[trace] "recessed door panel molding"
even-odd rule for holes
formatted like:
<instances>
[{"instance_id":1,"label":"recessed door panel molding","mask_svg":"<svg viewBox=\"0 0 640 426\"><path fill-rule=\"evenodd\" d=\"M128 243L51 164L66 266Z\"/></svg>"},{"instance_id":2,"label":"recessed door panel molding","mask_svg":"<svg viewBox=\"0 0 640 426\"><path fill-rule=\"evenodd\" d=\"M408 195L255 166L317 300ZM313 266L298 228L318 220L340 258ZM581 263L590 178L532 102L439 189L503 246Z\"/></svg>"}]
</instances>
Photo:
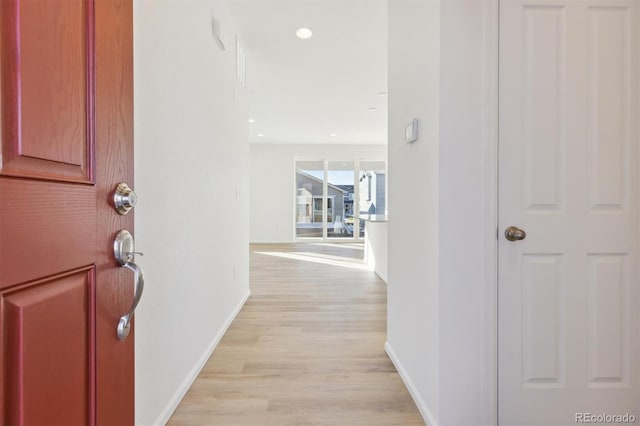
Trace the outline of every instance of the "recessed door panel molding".
<instances>
[{"instance_id":1,"label":"recessed door panel molding","mask_svg":"<svg viewBox=\"0 0 640 426\"><path fill-rule=\"evenodd\" d=\"M2 149L0 174L21 177L88 183L94 180L94 46L94 0L50 0L44 1L4 0L1 17L3 61L2 66Z\"/></svg>"},{"instance_id":2,"label":"recessed door panel molding","mask_svg":"<svg viewBox=\"0 0 640 426\"><path fill-rule=\"evenodd\" d=\"M564 126L566 86L566 27L564 6L525 6L523 12L524 16L523 61L523 110L522 133L524 140L523 161L525 170L523 188L525 210L547 211L557 213L563 209L564 188L563 181L565 134Z\"/></svg>"},{"instance_id":3,"label":"recessed door panel molding","mask_svg":"<svg viewBox=\"0 0 640 426\"><path fill-rule=\"evenodd\" d=\"M42 424L95 424L95 375L92 370L95 360L95 325L93 321L95 305L95 272L92 266L71 273L32 283L5 293L0 293L1 314L0 331L7 342L1 355L7 362L0 364L2 389L13 389L18 391L4 393L1 405L7 410L0 415L3 424L29 425ZM42 355L47 357L46 364L41 361Z\"/></svg>"},{"instance_id":4,"label":"recessed door panel molding","mask_svg":"<svg viewBox=\"0 0 640 426\"><path fill-rule=\"evenodd\" d=\"M564 383L564 367L565 363L564 344L564 313L563 266L561 254L525 254L522 259L522 328L523 372L522 377L523 387L532 388L553 388L562 387Z\"/></svg>"},{"instance_id":5,"label":"recessed door panel molding","mask_svg":"<svg viewBox=\"0 0 640 426\"><path fill-rule=\"evenodd\" d=\"M590 387L618 387L629 386L629 319L630 287L626 254L588 254L588 269L588 375Z\"/></svg>"},{"instance_id":6,"label":"recessed door panel molding","mask_svg":"<svg viewBox=\"0 0 640 426\"><path fill-rule=\"evenodd\" d=\"M619 211L627 208L629 195L630 175L629 171L631 127L630 105L632 88L630 79L631 47L630 6L595 6L588 9L588 93L589 195L589 208L598 211Z\"/></svg>"}]
</instances>

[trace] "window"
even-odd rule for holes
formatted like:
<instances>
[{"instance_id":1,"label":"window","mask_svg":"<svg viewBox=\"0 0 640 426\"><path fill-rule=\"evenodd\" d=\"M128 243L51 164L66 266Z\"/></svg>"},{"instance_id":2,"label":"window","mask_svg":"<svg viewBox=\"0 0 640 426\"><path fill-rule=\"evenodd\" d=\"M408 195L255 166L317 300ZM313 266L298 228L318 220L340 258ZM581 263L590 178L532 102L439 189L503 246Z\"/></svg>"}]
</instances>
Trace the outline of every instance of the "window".
<instances>
[{"instance_id":1,"label":"window","mask_svg":"<svg viewBox=\"0 0 640 426\"><path fill-rule=\"evenodd\" d=\"M320 161L296 161L296 200L295 229L297 238L348 239L359 239L364 237L364 221L359 220L362 214L386 214L386 163L366 161Z\"/></svg>"},{"instance_id":2,"label":"window","mask_svg":"<svg viewBox=\"0 0 640 426\"><path fill-rule=\"evenodd\" d=\"M327 238L353 238L353 232L349 222L353 220L353 202L355 170L353 161L329 161L327 164L327 189L329 196L335 199L335 205L334 214L331 218L327 217Z\"/></svg>"},{"instance_id":3,"label":"window","mask_svg":"<svg viewBox=\"0 0 640 426\"><path fill-rule=\"evenodd\" d=\"M302 237L323 238L323 198L324 164L323 160L314 162L296 162L296 237Z\"/></svg>"},{"instance_id":4,"label":"window","mask_svg":"<svg viewBox=\"0 0 640 426\"><path fill-rule=\"evenodd\" d=\"M386 162L360 162L359 167L359 200L358 205L359 215L371 214L376 215L383 215L387 214L386 171ZM364 227L361 223L359 232L360 237L364 237Z\"/></svg>"},{"instance_id":5,"label":"window","mask_svg":"<svg viewBox=\"0 0 640 426\"><path fill-rule=\"evenodd\" d=\"M316 223L321 223L322 221L323 206L322 205L323 198L320 196L314 196L313 199L313 222Z\"/></svg>"}]
</instances>

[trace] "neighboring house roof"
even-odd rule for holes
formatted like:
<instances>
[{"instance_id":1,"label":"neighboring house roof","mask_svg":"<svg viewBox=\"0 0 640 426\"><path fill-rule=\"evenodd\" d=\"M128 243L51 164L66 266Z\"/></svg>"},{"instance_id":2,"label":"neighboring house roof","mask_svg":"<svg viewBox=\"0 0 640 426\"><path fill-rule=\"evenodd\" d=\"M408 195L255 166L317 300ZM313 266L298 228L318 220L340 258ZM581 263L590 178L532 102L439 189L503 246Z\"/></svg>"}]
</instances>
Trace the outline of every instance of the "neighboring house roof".
<instances>
[{"instance_id":1,"label":"neighboring house roof","mask_svg":"<svg viewBox=\"0 0 640 426\"><path fill-rule=\"evenodd\" d=\"M304 172L299 170L296 170L297 173L305 177L316 181L319 183L323 183L323 180ZM328 187L329 187L342 192L346 194L349 192L343 189L338 186L328 183L327 182Z\"/></svg>"},{"instance_id":2,"label":"neighboring house roof","mask_svg":"<svg viewBox=\"0 0 640 426\"><path fill-rule=\"evenodd\" d=\"M354 185L335 185L342 189L348 193L353 193L354 191Z\"/></svg>"}]
</instances>

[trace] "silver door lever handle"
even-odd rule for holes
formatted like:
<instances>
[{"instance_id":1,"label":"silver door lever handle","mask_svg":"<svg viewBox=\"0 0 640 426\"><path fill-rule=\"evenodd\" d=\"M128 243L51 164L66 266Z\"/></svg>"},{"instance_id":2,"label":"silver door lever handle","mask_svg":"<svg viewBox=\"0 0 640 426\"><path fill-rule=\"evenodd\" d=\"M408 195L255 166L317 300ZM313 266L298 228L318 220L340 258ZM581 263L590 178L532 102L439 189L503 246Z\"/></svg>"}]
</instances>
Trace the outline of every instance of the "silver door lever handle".
<instances>
[{"instance_id":1,"label":"silver door lever handle","mask_svg":"<svg viewBox=\"0 0 640 426\"><path fill-rule=\"evenodd\" d=\"M134 272L134 299L131 307L128 313L122 316L119 321L117 329L118 339L123 340L127 338L130 332L131 319L133 316L136 308L142 296L144 287L144 275L142 269L136 264L132 262L128 262L121 266L131 270Z\"/></svg>"},{"instance_id":2,"label":"silver door lever handle","mask_svg":"<svg viewBox=\"0 0 640 426\"><path fill-rule=\"evenodd\" d=\"M130 333L131 324L131 320L134 314L136 308L142 296L144 287L144 275L142 269L133 261L136 254L143 255L142 253L135 251L134 239L130 232L126 230L121 230L116 236L114 243L114 256L121 267L126 268L134 272L134 299L131 307L128 313L120 317L117 328L117 335L120 340L125 340Z\"/></svg>"}]
</instances>

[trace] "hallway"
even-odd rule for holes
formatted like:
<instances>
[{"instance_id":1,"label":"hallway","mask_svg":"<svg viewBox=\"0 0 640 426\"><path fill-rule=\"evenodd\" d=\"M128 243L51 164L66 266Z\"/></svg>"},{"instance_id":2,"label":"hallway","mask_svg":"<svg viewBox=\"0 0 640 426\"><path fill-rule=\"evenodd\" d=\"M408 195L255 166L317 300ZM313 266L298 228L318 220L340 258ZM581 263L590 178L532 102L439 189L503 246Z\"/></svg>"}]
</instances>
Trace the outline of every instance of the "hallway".
<instances>
[{"instance_id":1,"label":"hallway","mask_svg":"<svg viewBox=\"0 0 640 426\"><path fill-rule=\"evenodd\" d=\"M173 425L279 425L302 424L342 425L423 425L423 421L407 390L384 351L386 332L386 285L362 264L363 246L359 244L306 243L308 244L251 244L250 265L251 296L233 323L168 424Z\"/></svg>"}]
</instances>

